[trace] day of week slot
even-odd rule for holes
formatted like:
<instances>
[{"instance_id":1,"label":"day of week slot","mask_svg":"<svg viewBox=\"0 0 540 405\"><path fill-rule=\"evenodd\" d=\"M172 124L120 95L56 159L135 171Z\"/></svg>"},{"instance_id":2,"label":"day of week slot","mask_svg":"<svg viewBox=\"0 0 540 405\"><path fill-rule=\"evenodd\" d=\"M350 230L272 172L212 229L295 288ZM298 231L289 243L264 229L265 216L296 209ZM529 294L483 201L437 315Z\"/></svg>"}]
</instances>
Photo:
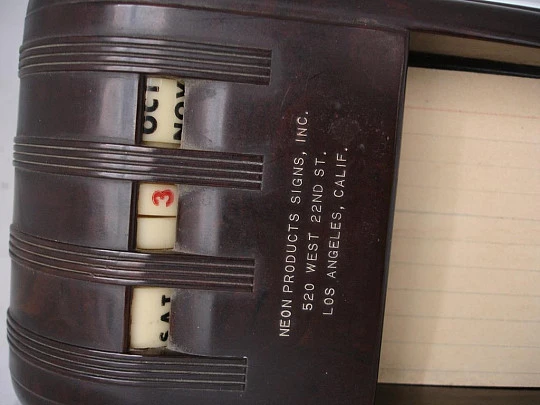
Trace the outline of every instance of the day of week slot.
<instances>
[{"instance_id":1,"label":"day of week slot","mask_svg":"<svg viewBox=\"0 0 540 405\"><path fill-rule=\"evenodd\" d=\"M169 341L172 289L155 287L135 287L133 290L131 306L130 343L130 349L134 350L138 349L165 348Z\"/></svg>"},{"instance_id":2,"label":"day of week slot","mask_svg":"<svg viewBox=\"0 0 540 405\"><path fill-rule=\"evenodd\" d=\"M152 77L148 77L146 81L146 85L142 142L146 145L169 148L174 147L179 147L181 143L184 119L185 101L185 84L183 80Z\"/></svg>"}]
</instances>

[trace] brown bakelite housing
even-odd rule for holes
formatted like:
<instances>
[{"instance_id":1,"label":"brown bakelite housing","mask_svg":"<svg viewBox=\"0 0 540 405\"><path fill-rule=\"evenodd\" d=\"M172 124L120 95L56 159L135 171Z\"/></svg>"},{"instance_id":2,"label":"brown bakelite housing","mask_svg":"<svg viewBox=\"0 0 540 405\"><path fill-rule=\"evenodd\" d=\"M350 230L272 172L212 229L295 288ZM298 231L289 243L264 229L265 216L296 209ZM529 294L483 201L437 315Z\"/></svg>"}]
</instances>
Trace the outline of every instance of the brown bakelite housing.
<instances>
[{"instance_id":1,"label":"brown bakelite housing","mask_svg":"<svg viewBox=\"0 0 540 405\"><path fill-rule=\"evenodd\" d=\"M475 2L440 0L289 1L215 0L104 1L30 0L20 61L20 112L14 159L16 182L14 219L11 231L12 289L8 321L11 372L15 388L23 404L290 404L485 404L537 404L540 400L539 391L434 388L381 385L376 387L404 92L410 31L427 31L540 47L540 11ZM186 105L181 149L170 149L144 145L141 141L145 80L152 75L186 80ZM180 198L175 249L166 253L135 250L137 183L144 181L180 184ZM129 351L131 289L137 286L169 287L175 290L170 317L170 344L166 350Z\"/></svg>"}]
</instances>

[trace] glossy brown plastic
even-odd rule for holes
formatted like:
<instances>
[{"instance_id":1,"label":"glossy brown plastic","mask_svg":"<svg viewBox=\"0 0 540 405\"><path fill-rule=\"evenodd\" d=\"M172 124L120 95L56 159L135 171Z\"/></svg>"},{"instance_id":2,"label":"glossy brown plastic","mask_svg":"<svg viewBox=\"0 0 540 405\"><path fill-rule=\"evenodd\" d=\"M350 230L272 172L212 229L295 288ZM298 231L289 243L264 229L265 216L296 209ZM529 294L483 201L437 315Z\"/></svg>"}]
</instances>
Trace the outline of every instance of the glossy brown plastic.
<instances>
[{"instance_id":1,"label":"glossy brown plastic","mask_svg":"<svg viewBox=\"0 0 540 405\"><path fill-rule=\"evenodd\" d=\"M23 404L342 404L373 405L375 397L402 110L410 30L418 28L540 46L538 11L456 1L345 1L336 6L327 1L220 1L96 1L32 0L29 5L20 65L21 89L19 126L15 144L16 190L11 242L13 284L8 321L11 372L15 387ZM186 107L181 149L167 149L141 145L142 110L146 76L180 77L186 80ZM135 249L137 185L141 180L180 184L176 249L170 252L142 252ZM142 285L174 288L168 350L129 351L131 287ZM379 387L378 403L417 403L422 388L408 392L387 385Z\"/></svg>"}]
</instances>

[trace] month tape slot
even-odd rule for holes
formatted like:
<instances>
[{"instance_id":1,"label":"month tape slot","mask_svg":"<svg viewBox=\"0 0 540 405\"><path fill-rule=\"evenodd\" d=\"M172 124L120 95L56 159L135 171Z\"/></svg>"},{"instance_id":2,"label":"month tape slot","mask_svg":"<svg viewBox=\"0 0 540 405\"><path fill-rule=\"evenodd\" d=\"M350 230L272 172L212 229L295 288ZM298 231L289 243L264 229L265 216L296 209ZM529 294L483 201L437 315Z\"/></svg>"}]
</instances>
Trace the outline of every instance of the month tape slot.
<instances>
[{"instance_id":1,"label":"month tape slot","mask_svg":"<svg viewBox=\"0 0 540 405\"><path fill-rule=\"evenodd\" d=\"M172 79L152 77L147 77L146 82L144 113L144 117L142 131L142 138L143 144L165 147L179 147L181 143L184 119L185 99L185 81L178 79Z\"/></svg>"},{"instance_id":2,"label":"month tape slot","mask_svg":"<svg viewBox=\"0 0 540 405\"><path fill-rule=\"evenodd\" d=\"M172 295L172 289L155 287L134 287L133 292L131 306L130 345L130 349L138 349L159 348L166 347L169 339L171 303Z\"/></svg>"}]
</instances>

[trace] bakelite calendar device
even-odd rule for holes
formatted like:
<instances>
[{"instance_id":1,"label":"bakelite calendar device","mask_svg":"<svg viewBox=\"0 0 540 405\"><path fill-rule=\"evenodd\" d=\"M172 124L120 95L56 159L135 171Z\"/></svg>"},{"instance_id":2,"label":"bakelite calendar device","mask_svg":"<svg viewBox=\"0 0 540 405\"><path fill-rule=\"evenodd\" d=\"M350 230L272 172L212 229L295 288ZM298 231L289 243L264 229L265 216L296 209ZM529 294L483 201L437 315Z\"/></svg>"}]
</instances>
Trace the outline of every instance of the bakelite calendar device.
<instances>
[{"instance_id":1,"label":"bakelite calendar device","mask_svg":"<svg viewBox=\"0 0 540 405\"><path fill-rule=\"evenodd\" d=\"M20 107L14 154L16 187L13 223L11 230L12 284L8 323L11 376L23 404L311 404L531 404L540 402L540 392L525 388L515 390L409 386L377 383L406 76L410 65L534 77L540 76L540 11L532 8L463 0L388 0L320 1L184 0L128 1L30 0L20 56ZM459 46L438 49L437 44L455 41ZM472 42L472 54L461 53Z\"/></svg>"}]
</instances>

